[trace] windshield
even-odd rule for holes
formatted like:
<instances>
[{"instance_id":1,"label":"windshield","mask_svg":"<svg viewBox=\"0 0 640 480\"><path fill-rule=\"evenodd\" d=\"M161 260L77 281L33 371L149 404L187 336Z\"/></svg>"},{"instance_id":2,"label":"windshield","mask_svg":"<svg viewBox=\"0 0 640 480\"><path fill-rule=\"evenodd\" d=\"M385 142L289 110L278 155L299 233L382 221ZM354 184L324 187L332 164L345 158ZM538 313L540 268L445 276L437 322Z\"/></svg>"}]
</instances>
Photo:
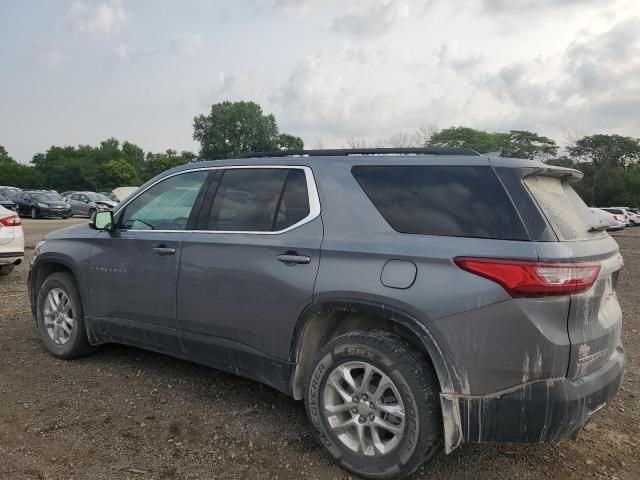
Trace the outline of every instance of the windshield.
<instances>
[{"instance_id":1,"label":"windshield","mask_svg":"<svg viewBox=\"0 0 640 480\"><path fill-rule=\"evenodd\" d=\"M61 201L60 197L52 193L36 193L32 195L34 199L44 202L54 202Z\"/></svg>"},{"instance_id":2,"label":"windshield","mask_svg":"<svg viewBox=\"0 0 640 480\"><path fill-rule=\"evenodd\" d=\"M7 199L4 195L0 194L0 201L8 201L8 197Z\"/></svg>"},{"instance_id":3,"label":"windshield","mask_svg":"<svg viewBox=\"0 0 640 480\"><path fill-rule=\"evenodd\" d=\"M89 199L94 202L110 202L111 200L107 197L106 196L99 193L88 193L86 194Z\"/></svg>"}]
</instances>

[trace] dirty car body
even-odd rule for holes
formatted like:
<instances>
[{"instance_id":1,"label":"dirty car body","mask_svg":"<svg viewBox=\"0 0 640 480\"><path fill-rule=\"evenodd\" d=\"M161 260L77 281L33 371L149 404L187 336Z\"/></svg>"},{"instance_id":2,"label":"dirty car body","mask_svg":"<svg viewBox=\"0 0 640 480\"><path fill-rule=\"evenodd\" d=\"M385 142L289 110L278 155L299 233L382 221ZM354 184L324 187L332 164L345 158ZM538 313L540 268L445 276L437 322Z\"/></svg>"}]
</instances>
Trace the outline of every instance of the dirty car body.
<instances>
[{"instance_id":1,"label":"dirty car body","mask_svg":"<svg viewBox=\"0 0 640 480\"><path fill-rule=\"evenodd\" d=\"M100 231L83 224L49 234L36 250L29 278L34 315L38 316L38 292L49 274L63 270L73 276L82 299L87 337L92 345L114 341L162 352L256 379L298 399L306 398L305 383L321 345L351 330L388 329L420 352L437 379L439 429L448 453L464 442L541 442L576 437L589 418L611 400L622 383L624 358L621 342L621 310L615 293L622 262L616 242L605 232L592 228L592 214L571 188L581 173L532 161L464 155L329 155L321 156L276 156L206 162L178 167L151 180L113 210L113 225ZM227 201L236 206L269 199L252 199L233 185L225 186L236 175L267 170L297 173L308 201L274 217L259 231L242 230L234 224L241 207L211 223L220 193L227 191ZM193 188L191 204L174 204L175 216L151 229L127 214L127 208L144 210L144 192L186 179L179 189ZM340 442L320 436L321 442L330 450ZM369 473L350 464L346 467L365 476Z\"/></svg>"}]
</instances>

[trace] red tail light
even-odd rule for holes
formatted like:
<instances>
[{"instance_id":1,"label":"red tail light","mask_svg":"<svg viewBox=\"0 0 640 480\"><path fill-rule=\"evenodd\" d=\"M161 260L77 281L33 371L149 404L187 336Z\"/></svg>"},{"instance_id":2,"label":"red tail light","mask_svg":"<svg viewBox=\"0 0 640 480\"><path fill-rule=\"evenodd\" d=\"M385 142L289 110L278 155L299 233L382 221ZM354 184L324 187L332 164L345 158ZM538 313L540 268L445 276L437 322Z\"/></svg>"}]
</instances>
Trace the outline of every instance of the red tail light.
<instances>
[{"instance_id":1,"label":"red tail light","mask_svg":"<svg viewBox=\"0 0 640 480\"><path fill-rule=\"evenodd\" d=\"M598 276L600 269L600 263L556 263L480 258L457 257L453 260L460 268L499 283L513 297L533 297L574 294L588 290L594 283Z\"/></svg>"},{"instance_id":2,"label":"red tail light","mask_svg":"<svg viewBox=\"0 0 640 480\"><path fill-rule=\"evenodd\" d=\"M19 226L21 225L21 221L18 215L12 215L6 217L0 218L0 224L7 227Z\"/></svg>"},{"instance_id":3,"label":"red tail light","mask_svg":"<svg viewBox=\"0 0 640 480\"><path fill-rule=\"evenodd\" d=\"M620 219L620 216L616 214L613 215L614 220L618 221L622 221Z\"/></svg>"}]
</instances>

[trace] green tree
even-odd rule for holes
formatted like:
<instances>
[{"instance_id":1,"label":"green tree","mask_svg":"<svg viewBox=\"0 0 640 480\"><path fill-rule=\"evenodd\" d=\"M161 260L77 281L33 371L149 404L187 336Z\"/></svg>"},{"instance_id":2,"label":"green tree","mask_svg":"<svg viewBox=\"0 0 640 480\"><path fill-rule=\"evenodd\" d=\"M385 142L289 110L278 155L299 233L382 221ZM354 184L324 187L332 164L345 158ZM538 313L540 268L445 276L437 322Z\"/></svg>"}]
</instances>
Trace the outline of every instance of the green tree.
<instances>
[{"instance_id":1,"label":"green tree","mask_svg":"<svg viewBox=\"0 0 640 480\"><path fill-rule=\"evenodd\" d=\"M547 160L556 156L559 148L554 140L547 137L541 136L534 132L519 130L512 130L508 133L498 133L492 134L497 137L501 153L504 157Z\"/></svg>"},{"instance_id":2,"label":"green tree","mask_svg":"<svg viewBox=\"0 0 640 480\"><path fill-rule=\"evenodd\" d=\"M100 185L102 189L109 190L121 186L135 186L140 184L140 179L136 170L132 164L126 158L121 158L119 159L111 160L104 165L104 176L101 180Z\"/></svg>"},{"instance_id":3,"label":"green tree","mask_svg":"<svg viewBox=\"0 0 640 480\"><path fill-rule=\"evenodd\" d=\"M499 151L501 146L499 140L496 135L485 131L464 127L451 127L439 131L433 134L427 142L426 146L441 147L449 147L468 148L476 151L480 153L486 153Z\"/></svg>"},{"instance_id":4,"label":"green tree","mask_svg":"<svg viewBox=\"0 0 640 480\"><path fill-rule=\"evenodd\" d=\"M301 150L304 148L304 144L303 140L299 137L295 136L285 133L281 133L278 138L277 143L277 149L282 150Z\"/></svg>"},{"instance_id":5,"label":"green tree","mask_svg":"<svg viewBox=\"0 0 640 480\"><path fill-rule=\"evenodd\" d=\"M122 156L135 168L137 172L140 172L144 166L145 158L145 154L142 148L132 143L125 141L122 145Z\"/></svg>"},{"instance_id":6,"label":"green tree","mask_svg":"<svg viewBox=\"0 0 640 480\"><path fill-rule=\"evenodd\" d=\"M148 152L146 156L145 165L142 174L142 180L146 181L167 170L192 161L196 157L190 152L186 151L178 155L175 150L170 149L163 153L154 153Z\"/></svg>"},{"instance_id":7,"label":"green tree","mask_svg":"<svg viewBox=\"0 0 640 480\"><path fill-rule=\"evenodd\" d=\"M255 151L267 151L279 149L298 148L303 147L303 143L300 138L280 133L274 115L264 115L262 109L257 103L244 101L236 102L225 101L212 106L208 115L199 115L194 118L194 131L193 138L200 143L200 149L199 156L204 159L220 159L243 153Z\"/></svg>"},{"instance_id":8,"label":"green tree","mask_svg":"<svg viewBox=\"0 0 640 480\"><path fill-rule=\"evenodd\" d=\"M633 167L634 175L640 155L640 141L634 138L616 135L596 134L578 139L575 144L567 148L570 156L577 162L577 166L585 175L578 190L584 200L592 206L604 206L616 203L622 203L627 199L632 200L638 192L628 189L634 189L635 182L625 182L625 172Z\"/></svg>"},{"instance_id":9,"label":"green tree","mask_svg":"<svg viewBox=\"0 0 640 480\"><path fill-rule=\"evenodd\" d=\"M616 135L597 134L583 137L576 141L575 145L568 147L568 151L571 157L579 161L589 161L597 167L619 167L626 168L629 164L637 162L640 158L640 140L635 138Z\"/></svg>"},{"instance_id":10,"label":"green tree","mask_svg":"<svg viewBox=\"0 0 640 480\"><path fill-rule=\"evenodd\" d=\"M14 160L8 153L4 146L0 145L0 184L22 188L36 188L40 186L44 180L43 176L33 167L21 164Z\"/></svg>"},{"instance_id":11,"label":"green tree","mask_svg":"<svg viewBox=\"0 0 640 480\"><path fill-rule=\"evenodd\" d=\"M515 158L547 160L557 155L558 147L553 139L541 136L534 132L519 130L512 130L507 133L493 133L466 127L451 127L437 132L430 136L426 144L428 146L469 148L480 153L501 152L502 156Z\"/></svg>"}]
</instances>

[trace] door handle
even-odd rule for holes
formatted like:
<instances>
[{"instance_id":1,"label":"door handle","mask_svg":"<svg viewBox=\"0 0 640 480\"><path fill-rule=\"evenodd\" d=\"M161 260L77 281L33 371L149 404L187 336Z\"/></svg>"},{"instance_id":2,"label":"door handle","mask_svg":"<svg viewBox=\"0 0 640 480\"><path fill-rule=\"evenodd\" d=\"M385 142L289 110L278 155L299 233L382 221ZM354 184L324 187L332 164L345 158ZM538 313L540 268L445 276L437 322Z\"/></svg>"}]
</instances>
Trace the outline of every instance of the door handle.
<instances>
[{"instance_id":1,"label":"door handle","mask_svg":"<svg viewBox=\"0 0 640 480\"><path fill-rule=\"evenodd\" d=\"M292 253L281 254L276 256L277 260L286 264L286 265L305 264L310 263L311 259L309 256L302 255L298 255L298 254L294 252Z\"/></svg>"},{"instance_id":2,"label":"door handle","mask_svg":"<svg viewBox=\"0 0 640 480\"><path fill-rule=\"evenodd\" d=\"M152 249L156 254L162 256L171 255L175 254L176 250L175 248L165 247L167 246L159 245L161 246L153 247Z\"/></svg>"}]
</instances>

